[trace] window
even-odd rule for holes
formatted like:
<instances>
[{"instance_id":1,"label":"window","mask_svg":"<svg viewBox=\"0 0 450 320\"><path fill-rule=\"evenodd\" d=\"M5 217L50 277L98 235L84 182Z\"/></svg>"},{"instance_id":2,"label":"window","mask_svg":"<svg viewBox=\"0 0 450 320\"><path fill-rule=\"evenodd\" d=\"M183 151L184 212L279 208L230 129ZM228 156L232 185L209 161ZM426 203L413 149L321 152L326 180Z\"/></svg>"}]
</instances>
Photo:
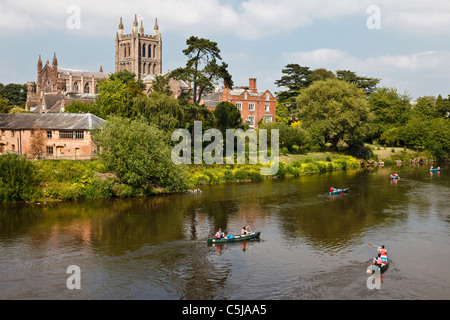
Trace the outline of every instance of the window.
<instances>
[{"instance_id":1,"label":"window","mask_svg":"<svg viewBox=\"0 0 450 320\"><path fill-rule=\"evenodd\" d=\"M84 139L84 131L75 131L75 139Z\"/></svg>"},{"instance_id":2,"label":"window","mask_svg":"<svg viewBox=\"0 0 450 320\"><path fill-rule=\"evenodd\" d=\"M90 92L90 87L88 82L86 82L84 86L84 92L85 94L89 94Z\"/></svg>"},{"instance_id":3,"label":"window","mask_svg":"<svg viewBox=\"0 0 450 320\"><path fill-rule=\"evenodd\" d=\"M46 155L50 155L49 156L53 155L53 146L46 146Z\"/></svg>"},{"instance_id":4,"label":"window","mask_svg":"<svg viewBox=\"0 0 450 320\"><path fill-rule=\"evenodd\" d=\"M243 103L240 102L236 103L236 105L237 109L241 111L242 109L242 104Z\"/></svg>"},{"instance_id":5,"label":"window","mask_svg":"<svg viewBox=\"0 0 450 320\"><path fill-rule=\"evenodd\" d=\"M270 95L271 94L267 93L265 95L265 100L270 100Z\"/></svg>"},{"instance_id":6,"label":"window","mask_svg":"<svg viewBox=\"0 0 450 320\"><path fill-rule=\"evenodd\" d=\"M59 134L59 138L62 139L84 139L84 131L60 131Z\"/></svg>"},{"instance_id":7,"label":"window","mask_svg":"<svg viewBox=\"0 0 450 320\"><path fill-rule=\"evenodd\" d=\"M47 138L52 138L52 131L47 131Z\"/></svg>"},{"instance_id":8,"label":"window","mask_svg":"<svg viewBox=\"0 0 450 320\"><path fill-rule=\"evenodd\" d=\"M73 87L73 92L78 92L78 83L76 82L74 82Z\"/></svg>"},{"instance_id":9,"label":"window","mask_svg":"<svg viewBox=\"0 0 450 320\"><path fill-rule=\"evenodd\" d=\"M15 146L13 143L11 146L12 151L15 151Z\"/></svg>"},{"instance_id":10,"label":"window","mask_svg":"<svg viewBox=\"0 0 450 320\"><path fill-rule=\"evenodd\" d=\"M265 112L269 112L270 110L270 105L269 104L265 104Z\"/></svg>"},{"instance_id":11,"label":"window","mask_svg":"<svg viewBox=\"0 0 450 320\"><path fill-rule=\"evenodd\" d=\"M13 130L11 130L11 137L14 137L15 133L15 131Z\"/></svg>"},{"instance_id":12,"label":"window","mask_svg":"<svg viewBox=\"0 0 450 320\"><path fill-rule=\"evenodd\" d=\"M253 103L249 103L249 111L254 111L255 109L255 104Z\"/></svg>"},{"instance_id":13,"label":"window","mask_svg":"<svg viewBox=\"0 0 450 320\"><path fill-rule=\"evenodd\" d=\"M271 116L265 116L264 118L264 122L267 123L272 123L273 121L273 117Z\"/></svg>"},{"instance_id":14,"label":"window","mask_svg":"<svg viewBox=\"0 0 450 320\"><path fill-rule=\"evenodd\" d=\"M254 126L254 118L256 117L252 116L249 116L248 120L249 122L249 126Z\"/></svg>"}]
</instances>

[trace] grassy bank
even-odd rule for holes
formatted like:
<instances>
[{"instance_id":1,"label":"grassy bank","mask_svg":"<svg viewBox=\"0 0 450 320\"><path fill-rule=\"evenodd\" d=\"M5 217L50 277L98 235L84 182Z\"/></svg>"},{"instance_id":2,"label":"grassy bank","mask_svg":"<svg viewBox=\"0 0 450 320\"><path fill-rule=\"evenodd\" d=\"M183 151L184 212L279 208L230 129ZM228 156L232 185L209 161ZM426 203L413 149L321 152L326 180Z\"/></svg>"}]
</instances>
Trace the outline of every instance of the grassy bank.
<instances>
[{"instance_id":1,"label":"grassy bank","mask_svg":"<svg viewBox=\"0 0 450 320\"><path fill-rule=\"evenodd\" d=\"M87 161L83 160L76 161L68 160L30 160L36 168L36 174L40 182L38 189L28 201L69 200L143 196L139 190L135 190L130 186L121 182L113 172L109 172L105 166L97 159ZM330 152L321 152L302 155L287 154L280 157L279 169L277 174L273 176L261 175L262 164L251 165L228 164L218 165L190 165L186 167L190 188L196 188L202 185L231 182L254 181L284 177L294 177L306 174L342 170L349 168L359 168L364 162L351 156ZM401 148L381 148L373 147L374 158L378 161L384 161L385 165L396 165L398 159L404 162L426 158L427 154ZM161 188L155 188L151 194L162 194L170 192Z\"/></svg>"}]
</instances>

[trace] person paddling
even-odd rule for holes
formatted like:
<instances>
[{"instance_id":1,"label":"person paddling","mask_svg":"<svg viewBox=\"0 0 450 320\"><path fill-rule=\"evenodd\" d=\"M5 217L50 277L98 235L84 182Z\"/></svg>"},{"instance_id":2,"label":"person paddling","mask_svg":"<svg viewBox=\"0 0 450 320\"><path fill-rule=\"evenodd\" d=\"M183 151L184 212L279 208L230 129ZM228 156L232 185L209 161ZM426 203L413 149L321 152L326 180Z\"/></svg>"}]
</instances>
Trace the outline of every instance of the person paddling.
<instances>
[{"instance_id":1,"label":"person paddling","mask_svg":"<svg viewBox=\"0 0 450 320\"><path fill-rule=\"evenodd\" d=\"M220 227L218 231L215 236L218 240L219 239L224 238L224 233L223 233L221 228Z\"/></svg>"}]
</instances>

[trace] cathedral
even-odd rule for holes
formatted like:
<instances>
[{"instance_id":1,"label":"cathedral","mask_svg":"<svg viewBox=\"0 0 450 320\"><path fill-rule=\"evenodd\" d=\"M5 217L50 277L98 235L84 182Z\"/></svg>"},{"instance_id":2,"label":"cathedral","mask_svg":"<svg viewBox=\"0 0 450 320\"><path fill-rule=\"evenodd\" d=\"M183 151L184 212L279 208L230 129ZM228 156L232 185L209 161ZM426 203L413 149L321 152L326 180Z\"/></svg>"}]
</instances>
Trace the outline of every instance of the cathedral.
<instances>
[{"instance_id":1,"label":"cathedral","mask_svg":"<svg viewBox=\"0 0 450 320\"><path fill-rule=\"evenodd\" d=\"M43 64L40 55L37 64L37 82L27 81L27 95L26 110L38 113L53 113L64 112L64 107L76 101L87 103L92 103L97 95L97 86L98 82L109 77L109 73L104 72L101 65L98 71L85 71L59 67L55 52L51 66L48 60ZM125 34L122 19L120 17L119 29L116 33L115 46L115 72L126 70L135 74L137 80L142 80L146 87L144 94L151 92L151 87L156 75L161 75L168 77L168 73L162 75L162 39L156 18L153 30L153 35L148 35L144 33L143 21L139 27L137 15L135 15L131 34ZM190 84L180 80L170 79L169 84L174 96L178 97L182 92L187 92L190 88Z\"/></svg>"},{"instance_id":2,"label":"cathedral","mask_svg":"<svg viewBox=\"0 0 450 320\"><path fill-rule=\"evenodd\" d=\"M154 35L146 35L144 32L143 22L142 21L138 30L138 24L137 15L135 17L131 34L124 34L124 28L122 18L120 18L119 30L116 34L115 49L115 72L127 70L136 75L136 79L140 79L142 80L148 75L162 74L162 41L157 21L155 19L154 31Z\"/></svg>"}]
</instances>

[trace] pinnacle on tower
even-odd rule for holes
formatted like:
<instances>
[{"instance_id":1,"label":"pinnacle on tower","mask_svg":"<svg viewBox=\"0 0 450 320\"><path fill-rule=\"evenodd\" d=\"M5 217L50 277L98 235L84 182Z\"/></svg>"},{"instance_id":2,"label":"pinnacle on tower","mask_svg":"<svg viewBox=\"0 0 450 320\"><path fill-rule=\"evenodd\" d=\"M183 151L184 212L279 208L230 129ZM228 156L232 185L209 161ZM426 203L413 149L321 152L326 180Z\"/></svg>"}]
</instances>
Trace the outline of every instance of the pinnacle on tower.
<instances>
[{"instance_id":1,"label":"pinnacle on tower","mask_svg":"<svg viewBox=\"0 0 450 320\"><path fill-rule=\"evenodd\" d=\"M141 21L140 29L139 33L142 35L144 35L144 32L143 21Z\"/></svg>"},{"instance_id":2,"label":"pinnacle on tower","mask_svg":"<svg viewBox=\"0 0 450 320\"><path fill-rule=\"evenodd\" d=\"M122 20L122 17L120 17L119 29L122 29L123 31L124 28Z\"/></svg>"},{"instance_id":3,"label":"pinnacle on tower","mask_svg":"<svg viewBox=\"0 0 450 320\"><path fill-rule=\"evenodd\" d=\"M103 72L102 65L100 65L100 67L99 72Z\"/></svg>"},{"instance_id":4,"label":"pinnacle on tower","mask_svg":"<svg viewBox=\"0 0 450 320\"><path fill-rule=\"evenodd\" d=\"M52 62L53 67L54 66L58 64L57 62L56 53L54 53L53 61Z\"/></svg>"},{"instance_id":5,"label":"pinnacle on tower","mask_svg":"<svg viewBox=\"0 0 450 320\"><path fill-rule=\"evenodd\" d=\"M155 18L154 33L155 36L159 35L159 28L157 20L157 18Z\"/></svg>"}]
</instances>

